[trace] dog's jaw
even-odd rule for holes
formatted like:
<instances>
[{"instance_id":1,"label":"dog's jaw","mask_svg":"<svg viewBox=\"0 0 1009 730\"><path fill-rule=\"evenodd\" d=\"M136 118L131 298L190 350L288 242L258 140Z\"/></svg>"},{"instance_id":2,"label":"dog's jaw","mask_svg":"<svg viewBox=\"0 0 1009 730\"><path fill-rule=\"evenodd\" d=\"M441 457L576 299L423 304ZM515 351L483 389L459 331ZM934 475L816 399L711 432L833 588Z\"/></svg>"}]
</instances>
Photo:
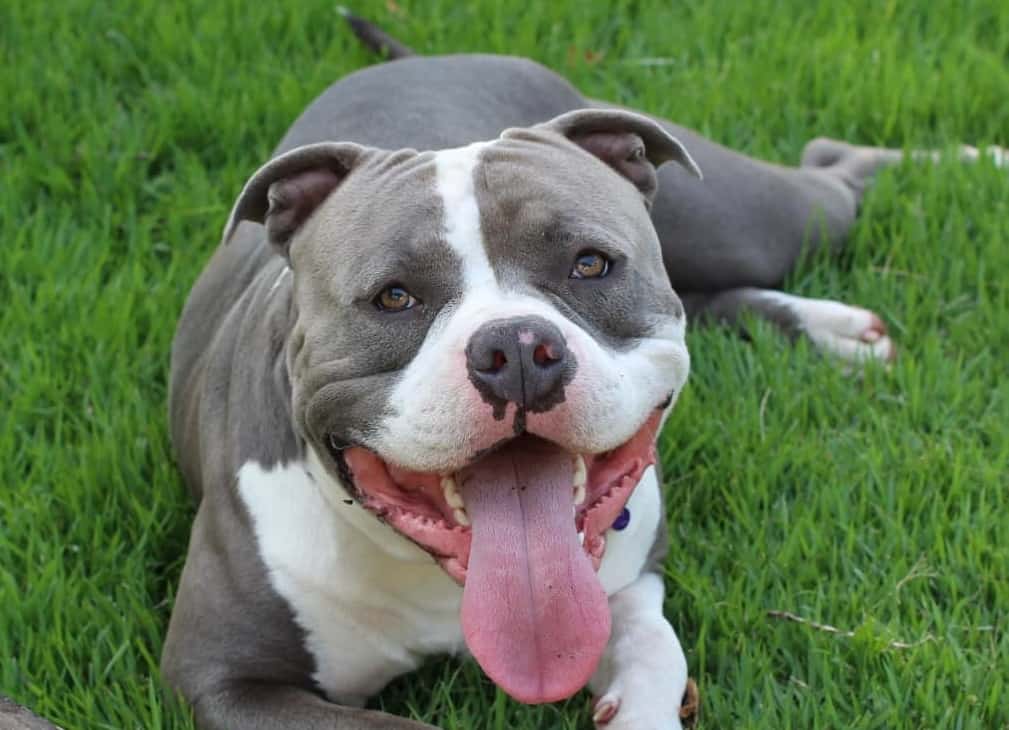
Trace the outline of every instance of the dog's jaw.
<instances>
[{"instance_id":1,"label":"dog's jaw","mask_svg":"<svg viewBox=\"0 0 1009 730\"><path fill-rule=\"evenodd\" d=\"M469 650L491 678L509 694L526 703L551 702L569 697L589 680L609 639L610 621L606 593L597 574L606 549L605 533L620 515L646 469L656 461L655 439L664 411L659 406L627 442L604 454L574 454L541 437L524 433L479 456L452 474L424 473L398 468L362 446L329 449L347 488L368 511L430 554L455 581L464 586L461 620Z\"/></svg>"},{"instance_id":2,"label":"dog's jaw","mask_svg":"<svg viewBox=\"0 0 1009 730\"><path fill-rule=\"evenodd\" d=\"M337 448L330 445L329 453L340 466L342 481L364 507L399 533L429 553L457 583L465 583L472 537L471 526L458 471L452 474L423 473L400 468L384 460L377 454L363 447ZM597 571L605 553L605 533L619 516L646 468L656 461L655 440L663 412L657 409L629 441L604 454L572 454L571 504L573 520L582 546Z\"/></svg>"}]
</instances>

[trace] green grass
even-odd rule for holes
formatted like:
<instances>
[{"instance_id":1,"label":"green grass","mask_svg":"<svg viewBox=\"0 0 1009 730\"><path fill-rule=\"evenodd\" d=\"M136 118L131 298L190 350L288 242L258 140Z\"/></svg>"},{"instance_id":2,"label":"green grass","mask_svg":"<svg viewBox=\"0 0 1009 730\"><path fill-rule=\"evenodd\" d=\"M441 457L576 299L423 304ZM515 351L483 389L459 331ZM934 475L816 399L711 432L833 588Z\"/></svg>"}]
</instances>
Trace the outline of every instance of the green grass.
<instances>
[{"instance_id":1,"label":"green grass","mask_svg":"<svg viewBox=\"0 0 1009 730\"><path fill-rule=\"evenodd\" d=\"M302 107L332 80L373 60L355 43L327 0L285 4L225 2L108 2L0 3L0 345L0 460L5 476L0 504L0 690L68 728L191 728L190 718L160 693L157 664L192 515L167 447L165 408L168 354L174 323L188 288L213 248L235 194ZM695 373L663 437L671 537L666 611L680 635L703 696L702 728L1009 728L1009 387L1009 175L986 164L970 167L948 162L935 167L901 166L878 180L842 262L816 261L790 284L798 294L844 299L882 312L903 349L894 369L850 377L803 345L791 350L766 326L748 344L718 330L691 334ZM751 154L794 163L805 140L820 134L891 146L946 146L956 141L1009 143L1009 17L1000 1L835 2L546 2L505 10L496 0L409 2L355 7L422 52L495 51L532 56L567 75L586 92L663 114ZM524 708L504 699L472 666L441 660L381 695L378 705L450 728L588 728L587 700L579 696L564 707ZM855 632L848 638L768 616L774 608Z\"/></svg>"}]
</instances>

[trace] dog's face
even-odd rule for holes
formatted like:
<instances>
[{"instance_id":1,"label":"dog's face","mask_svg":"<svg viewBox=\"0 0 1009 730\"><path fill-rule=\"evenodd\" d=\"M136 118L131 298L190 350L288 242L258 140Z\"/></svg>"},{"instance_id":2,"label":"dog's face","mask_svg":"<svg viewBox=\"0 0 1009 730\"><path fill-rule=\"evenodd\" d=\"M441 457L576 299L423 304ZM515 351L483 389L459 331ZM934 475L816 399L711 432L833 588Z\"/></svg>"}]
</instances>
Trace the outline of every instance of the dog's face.
<instances>
[{"instance_id":1,"label":"dog's face","mask_svg":"<svg viewBox=\"0 0 1009 730\"><path fill-rule=\"evenodd\" d=\"M246 186L228 228L244 217L265 221L271 239L287 254L294 273L296 324L287 344L296 427L360 504L432 555L464 588L462 623L469 647L486 672L513 696L531 703L568 697L588 680L609 637L609 614L605 595L594 574L605 552L605 536L654 456L654 441L663 413L683 387L689 369L683 308L669 285L647 207L655 186L655 164L670 158L693 165L678 143L646 119L621 112L575 112L536 128L508 131L495 141L442 152L387 152L337 144L298 149L267 164Z\"/></svg>"}]
</instances>

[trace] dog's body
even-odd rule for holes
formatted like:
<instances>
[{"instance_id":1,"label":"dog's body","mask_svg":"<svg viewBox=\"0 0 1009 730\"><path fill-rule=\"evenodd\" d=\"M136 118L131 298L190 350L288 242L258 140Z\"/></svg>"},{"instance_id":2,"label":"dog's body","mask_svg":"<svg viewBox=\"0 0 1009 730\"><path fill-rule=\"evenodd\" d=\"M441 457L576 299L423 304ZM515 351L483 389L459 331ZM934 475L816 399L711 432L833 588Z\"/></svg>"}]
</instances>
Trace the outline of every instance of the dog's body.
<instances>
[{"instance_id":1,"label":"dog's body","mask_svg":"<svg viewBox=\"0 0 1009 730\"><path fill-rule=\"evenodd\" d=\"M847 359L890 358L894 350L878 318L865 310L766 291L782 281L807 245L839 245L851 225L866 178L894 154L819 140L808 148L805 167L789 169L754 161L659 119L657 123L584 99L562 78L529 61L489 55L406 59L365 69L336 83L308 108L240 197L222 243L189 297L172 350L171 433L181 468L200 506L163 657L164 676L193 704L200 728L416 728L418 723L355 707L430 654L470 651L494 680L524 702L559 700L587 682L597 697L596 720L613 728L675 729L687 679L685 656L662 612L661 560L666 537L653 438L687 377L684 312L731 321L751 310Z\"/></svg>"}]
</instances>

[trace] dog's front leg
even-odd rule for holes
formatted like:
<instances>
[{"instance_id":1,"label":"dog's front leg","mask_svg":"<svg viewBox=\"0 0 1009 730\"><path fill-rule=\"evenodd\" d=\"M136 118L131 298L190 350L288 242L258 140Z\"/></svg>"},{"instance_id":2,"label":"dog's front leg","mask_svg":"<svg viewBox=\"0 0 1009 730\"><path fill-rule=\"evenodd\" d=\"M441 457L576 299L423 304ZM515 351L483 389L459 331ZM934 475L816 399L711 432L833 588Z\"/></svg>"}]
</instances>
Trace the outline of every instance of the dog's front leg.
<instances>
[{"instance_id":1,"label":"dog's front leg","mask_svg":"<svg viewBox=\"0 0 1009 730\"><path fill-rule=\"evenodd\" d=\"M647 571L627 587L611 596L612 634L598 669L588 685L597 698L593 710L593 717L597 727L608 730L678 730L682 728L680 712L688 682L686 659L675 632L662 613L664 590L660 575Z\"/></svg>"},{"instance_id":2,"label":"dog's front leg","mask_svg":"<svg viewBox=\"0 0 1009 730\"><path fill-rule=\"evenodd\" d=\"M380 712L342 706L327 701L300 687L252 681L226 681L200 697L193 705L198 727L202 730L307 730L438 730L432 726Z\"/></svg>"}]
</instances>

